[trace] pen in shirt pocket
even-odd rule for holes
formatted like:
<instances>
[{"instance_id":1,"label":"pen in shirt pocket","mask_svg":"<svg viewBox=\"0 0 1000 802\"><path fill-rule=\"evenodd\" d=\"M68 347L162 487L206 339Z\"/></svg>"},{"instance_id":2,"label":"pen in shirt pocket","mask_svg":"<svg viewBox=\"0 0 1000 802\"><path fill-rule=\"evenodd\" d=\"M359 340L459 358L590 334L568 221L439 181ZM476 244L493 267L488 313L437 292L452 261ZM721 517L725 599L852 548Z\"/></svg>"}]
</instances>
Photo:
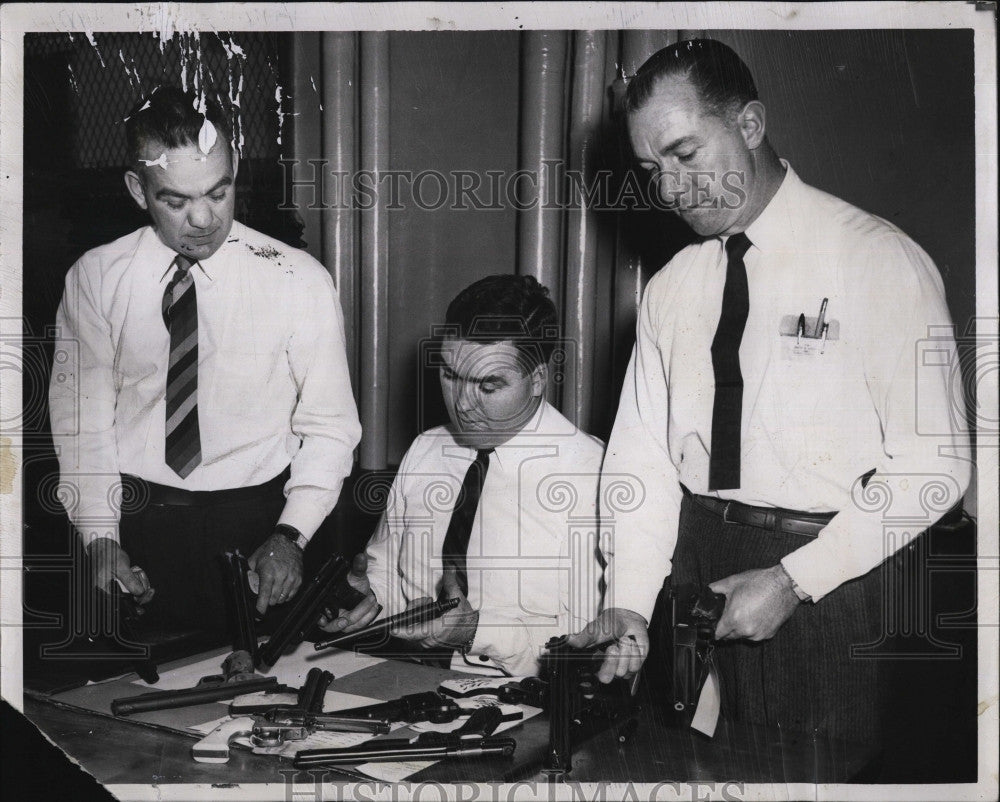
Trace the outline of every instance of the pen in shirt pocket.
<instances>
[{"instance_id":1,"label":"pen in shirt pocket","mask_svg":"<svg viewBox=\"0 0 1000 802\"><path fill-rule=\"evenodd\" d=\"M825 297L822 300L821 305L817 319L813 337L818 339L822 336L824 329L826 312L829 299Z\"/></svg>"}]
</instances>

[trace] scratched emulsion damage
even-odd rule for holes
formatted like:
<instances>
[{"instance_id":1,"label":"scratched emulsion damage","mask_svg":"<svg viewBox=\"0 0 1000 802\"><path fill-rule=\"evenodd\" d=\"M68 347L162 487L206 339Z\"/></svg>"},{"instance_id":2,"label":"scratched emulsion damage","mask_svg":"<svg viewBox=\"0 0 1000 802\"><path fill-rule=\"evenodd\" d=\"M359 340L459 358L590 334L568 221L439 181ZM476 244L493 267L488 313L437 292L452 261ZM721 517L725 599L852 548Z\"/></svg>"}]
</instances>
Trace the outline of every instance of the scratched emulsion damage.
<instances>
[{"instance_id":1,"label":"scratched emulsion damage","mask_svg":"<svg viewBox=\"0 0 1000 802\"><path fill-rule=\"evenodd\" d=\"M264 258L270 260L274 260L281 256L281 252L269 245L257 247L245 242L247 248L258 257Z\"/></svg>"},{"instance_id":2,"label":"scratched emulsion damage","mask_svg":"<svg viewBox=\"0 0 1000 802\"><path fill-rule=\"evenodd\" d=\"M19 459L12 448L13 440L3 435L0 439L0 494L7 495L14 493L14 481L19 463Z\"/></svg>"},{"instance_id":3,"label":"scratched emulsion damage","mask_svg":"<svg viewBox=\"0 0 1000 802\"><path fill-rule=\"evenodd\" d=\"M208 98L213 97L231 110L232 132L231 146L237 154L243 155L246 140L242 119L242 96L245 85L245 68L247 53L230 32L177 31L167 12L151 33L158 40L160 53L165 55L168 45L173 44L178 48L177 72L168 78L160 75L143 77L135 61L134 55L118 47L118 64L112 59L106 62L99 46L98 37L93 31L84 31L83 35L98 58L103 69L120 68L135 92L150 91L160 83L179 84L184 91L194 91L199 112L205 113ZM225 76L215 77L202 55L203 46L213 38L225 52L227 68ZM284 91L278 79L278 71L268 55L267 60L276 81L275 97L278 122L277 145L281 146L284 118L288 115L283 111ZM215 141L216 131L206 121L198 142L201 151L207 155ZM75 94L80 95L79 83L71 63L67 63L70 85ZM167 167L163 156L158 159L146 162L150 166ZM77 43L73 33L66 33L75 47Z\"/></svg>"}]
</instances>

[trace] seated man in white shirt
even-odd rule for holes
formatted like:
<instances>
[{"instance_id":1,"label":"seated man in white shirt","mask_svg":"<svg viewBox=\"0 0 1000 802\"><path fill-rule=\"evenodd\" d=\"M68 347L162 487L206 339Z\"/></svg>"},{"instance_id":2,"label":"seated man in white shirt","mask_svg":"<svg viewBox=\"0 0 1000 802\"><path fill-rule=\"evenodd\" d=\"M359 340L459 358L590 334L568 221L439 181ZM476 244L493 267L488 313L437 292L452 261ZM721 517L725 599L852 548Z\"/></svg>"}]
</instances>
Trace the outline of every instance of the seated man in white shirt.
<instances>
[{"instance_id":1,"label":"seated man in white shirt","mask_svg":"<svg viewBox=\"0 0 1000 802\"><path fill-rule=\"evenodd\" d=\"M461 604L434 622L393 634L424 648L455 651L474 665L493 663L512 675L534 674L543 645L551 637L577 630L596 609L600 569L595 552L597 490L603 450L601 442L578 429L545 400L550 356L559 344L557 315L547 289L530 276L497 275L476 282L453 299L446 314L446 336L433 348L450 423L419 435L402 460L379 525L367 548L367 581L355 575L355 583L369 598L351 612L322 625L329 632L352 632L376 619L381 604L383 616L398 613L418 603L438 598L460 598Z\"/></svg>"},{"instance_id":2,"label":"seated man in white shirt","mask_svg":"<svg viewBox=\"0 0 1000 802\"><path fill-rule=\"evenodd\" d=\"M148 619L170 630L226 630L225 596L218 558L222 552L240 549L260 576L257 611L293 598L302 580L303 548L336 503L344 477L350 473L360 428L348 374L341 307L330 274L312 257L234 221L238 157L230 126L217 104L171 87L157 89L126 121L130 161L124 184L137 205L148 212L152 224L84 254L69 270L57 320L56 362L50 389L51 426L70 517L90 558L90 583L102 589L116 578L147 607Z\"/></svg>"}]
</instances>

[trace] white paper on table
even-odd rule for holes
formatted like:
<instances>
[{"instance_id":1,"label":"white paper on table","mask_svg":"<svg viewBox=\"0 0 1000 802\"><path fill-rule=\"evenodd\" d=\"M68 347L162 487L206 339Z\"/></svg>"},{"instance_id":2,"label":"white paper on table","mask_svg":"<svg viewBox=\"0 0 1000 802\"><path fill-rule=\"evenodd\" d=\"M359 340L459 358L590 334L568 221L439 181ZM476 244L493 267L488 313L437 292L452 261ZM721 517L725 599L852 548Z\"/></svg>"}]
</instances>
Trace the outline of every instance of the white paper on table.
<instances>
[{"instance_id":1,"label":"white paper on table","mask_svg":"<svg viewBox=\"0 0 1000 802\"><path fill-rule=\"evenodd\" d=\"M87 686L105 684L118 681L130 675L133 672L127 672L122 674L95 681L89 679L86 683Z\"/></svg>"},{"instance_id":2,"label":"white paper on table","mask_svg":"<svg viewBox=\"0 0 1000 802\"><path fill-rule=\"evenodd\" d=\"M310 642L302 642L293 652L283 655L267 676L276 676L279 683L299 687L304 683L306 674L312 667L319 667L332 672L337 679L382 662L384 658L348 651L328 649L318 653ZM194 687L203 677L222 673L222 663L227 655L218 655L189 665L163 672L155 685L150 685L139 678L132 683L157 690L175 690Z\"/></svg>"},{"instance_id":3,"label":"white paper on table","mask_svg":"<svg viewBox=\"0 0 1000 802\"><path fill-rule=\"evenodd\" d=\"M386 782L399 782L412 775L432 765L438 761L392 761L394 762L368 763L356 766L356 770L374 779Z\"/></svg>"},{"instance_id":4,"label":"white paper on table","mask_svg":"<svg viewBox=\"0 0 1000 802\"><path fill-rule=\"evenodd\" d=\"M388 782L399 782L440 761L393 761L391 762L375 762L367 763L356 766L358 771L377 780ZM526 706L521 706L524 713L524 719L501 723L493 734L498 734L518 726L525 720L540 713L542 709ZM443 725L430 725L433 731L446 732L456 729L464 723L464 719ZM419 725L413 725L413 730L417 729ZM448 729L437 729L444 726Z\"/></svg>"},{"instance_id":5,"label":"white paper on table","mask_svg":"<svg viewBox=\"0 0 1000 802\"><path fill-rule=\"evenodd\" d=\"M484 677L480 676L464 676L445 680L439 686L439 690L450 696L465 697L481 690L496 690L507 684L517 683L528 677L523 676Z\"/></svg>"}]
</instances>

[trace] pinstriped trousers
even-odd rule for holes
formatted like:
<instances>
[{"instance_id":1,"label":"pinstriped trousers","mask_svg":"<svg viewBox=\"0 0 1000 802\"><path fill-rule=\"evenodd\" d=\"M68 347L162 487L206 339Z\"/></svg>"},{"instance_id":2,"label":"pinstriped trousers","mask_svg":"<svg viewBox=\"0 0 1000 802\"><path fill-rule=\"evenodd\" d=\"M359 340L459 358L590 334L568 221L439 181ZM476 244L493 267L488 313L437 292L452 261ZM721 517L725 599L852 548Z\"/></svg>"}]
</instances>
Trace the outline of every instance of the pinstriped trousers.
<instances>
[{"instance_id":1,"label":"pinstriped trousers","mask_svg":"<svg viewBox=\"0 0 1000 802\"><path fill-rule=\"evenodd\" d=\"M802 603L772 639L758 642L744 640L719 642L714 652L722 691L722 715L728 719L778 726L784 731L822 735L866 744L880 744L885 693L885 666L882 660L852 656L852 647L877 642L881 630L880 597L884 581L880 566L863 576L843 584L817 603ZM688 582L704 585L743 571L773 567L781 558L810 540L810 536L788 534L725 521L687 495L682 504L671 581L677 584Z\"/></svg>"}]
</instances>

